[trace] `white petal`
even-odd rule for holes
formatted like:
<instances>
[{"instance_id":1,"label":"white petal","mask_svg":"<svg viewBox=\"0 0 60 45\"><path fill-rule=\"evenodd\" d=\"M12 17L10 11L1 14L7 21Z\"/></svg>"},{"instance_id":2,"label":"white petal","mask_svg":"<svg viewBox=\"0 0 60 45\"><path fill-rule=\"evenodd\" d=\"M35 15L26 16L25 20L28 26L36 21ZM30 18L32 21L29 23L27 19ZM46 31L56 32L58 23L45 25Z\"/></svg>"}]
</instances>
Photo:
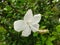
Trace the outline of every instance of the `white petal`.
<instances>
[{"instance_id":1,"label":"white petal","mask_svg":"<svg viewBox=\"0 0 60 45\"><path fill-rule=\"evenodd\" d=\"M33 27L35 27L35 28L39 29L39 24L34 24Z\"/></svg>"},{"instance_id":2,"label":"white petal","mask_svg":"<svg viewBox=\"0 0 60 45\"><path fill-rule=\"evenodd\" d=\"M25 28L22 32L22 36L27 37L31 34L31 30L27 24L26 23Z\"/></svg>"},{"instance_id":3,"label":"white petal","mask_svg":"<svg viewBox=\"0 0 60 45\"><path fill-rule=\"evenodd\" d=\"M25 21L32 21L34 17L33 18L32 10L30 8L25 15L24 18Z\"/></svg>"},{"instance_id":4,"label":"white petal","mask_svg":"<svg viewBox=\"0 0 60 45\"><path fill-rule=\"evenodd\" d=\"M39 24L34 24L36 25L30 25L31 29L33 32L37 32L39 29Z\"/></svg>"},{"instance_id":5,"label":"white petal","mask_svg":"<svg viewBox=\"0 0 60 45\"><path fill-rule=\"evenodd\" d=\"M19 20L14 22L14 27L15 31L19 32L23 30L24 30L24 21L23 20Z\"/></svg>"},{"instance_id":6,"label":"white petal","mask_svg":"<svg viewBox=\"0 0 60 45\"><path fill-rule=\"evenodd\" d=\"M39 23L39 22L41 19L41 14L36 14L38 15L34 15L34 22L35 24Z\"/></svg>"}]
</instances>

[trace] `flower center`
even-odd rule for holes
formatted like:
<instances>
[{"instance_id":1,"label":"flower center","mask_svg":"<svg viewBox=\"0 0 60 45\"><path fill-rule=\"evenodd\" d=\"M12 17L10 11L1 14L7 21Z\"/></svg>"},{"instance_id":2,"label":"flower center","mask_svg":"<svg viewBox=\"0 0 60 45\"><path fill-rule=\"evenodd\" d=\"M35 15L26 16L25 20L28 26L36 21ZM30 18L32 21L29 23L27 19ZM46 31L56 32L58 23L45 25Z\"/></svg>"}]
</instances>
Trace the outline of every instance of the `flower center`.
<instances>
[{"instance_id":1,"label":"flower center","mask_svg":"<svg viewBox=\"0 0 60 45\"><path fill-rule=\"evenodd\" d=\"M28 25L31 24L32 21L30 19L27 23Z\"/></svg>"}]
</instances>

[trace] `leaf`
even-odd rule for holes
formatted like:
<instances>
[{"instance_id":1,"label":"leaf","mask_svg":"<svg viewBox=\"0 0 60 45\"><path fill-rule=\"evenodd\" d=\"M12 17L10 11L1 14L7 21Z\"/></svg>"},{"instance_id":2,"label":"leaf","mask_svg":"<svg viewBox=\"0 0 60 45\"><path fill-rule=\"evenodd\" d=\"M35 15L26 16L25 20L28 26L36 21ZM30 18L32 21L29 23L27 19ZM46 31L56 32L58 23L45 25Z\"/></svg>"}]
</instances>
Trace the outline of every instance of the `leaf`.
<instances>
[{"instance_id":1,"label":"leaf","mask_svg":"<svg viewBox=\"0 0 60 45\"><path fill-rule=\"evenodd\" d=\"M4 9L4 10L9 11L12 9L10 6L6 6Z\"/></svg>"},{"instance_id":2,"label":"leaf","mask_svg":"<svg viewBox=\"0 0 60 45\"><path fill-rule=\"evenodd\" d=\"M57 33L58 32L60 32L60 25L56 26Z\"/></svg>"},{"instance_id":3,"label":"leaf","mask_svg":"<svg viewBox=\"0 0 60 45\"><path fill-rule=\"evenodd\" d=\"M7 32L6 31L3 27L0 27L0 41L4 40L5 39L5 35L3 35Z\"/></svg>"},{"instance_id":4,"label":"leaf","mask_svg":"<svg viewBox=\"0 0 60 45\"><path fill-rule=\"evenodd\" d=\"M6 45L6 42L0 42L0 45Z\"/></svg>"},{"instance_id":5,"label":"leaf","mask_svg":"<svg viewBox=\"0 0 60 45\"><path fill-rule=\"evenodd\" d=\"M38 32L35 32L34 34L33 32L33 36L36 36L34 37L38 36Z\"/></svg>"},{"instance_id":6,"label":"leaf","mask_svg":"<svg viewBox=\"0 0 60 45\"><path fill-rule=\"evenodd\" d=\"M41 26L43 27L39 27L42 29L46 28L46 26Z\"/></svg>"},{"instance_id":7,"label":"leaf","mask_svg":"<svg viewBox=\"0 0 60 45\"><path fill-rule=\"evenodd\" d=\"M12 0L12 2L15 2L15 0Z\"/></svg>"},{"instance_id":8,"label":"leaf","mask_svg":"<svg viewBox=\"0 0 60 45\"><path fill-rule=\"evenodd\" d=\"M0 28L0 33L5 33L6 31L1 25Z\"/></svg>"},{"instance_id":9,"label":"leaf","mask_svg":"<svg viewBox=\"0 0 60 45\"><path fill-rule=\"evenodd\" d=\"M48 39L49 41L53 41L57 38L54 36L50 37Z\"/></svg>"},{"instance_id":10,"label":"leaf","mask_svg":"<svg viewBox=\"0 0 60 45\"><path fill-rule=\"evenodd\" d=\"M48 40L47 42L46 40L46 45L53 45L53 43L52 42Z\"/></svg>"}]
</instances>

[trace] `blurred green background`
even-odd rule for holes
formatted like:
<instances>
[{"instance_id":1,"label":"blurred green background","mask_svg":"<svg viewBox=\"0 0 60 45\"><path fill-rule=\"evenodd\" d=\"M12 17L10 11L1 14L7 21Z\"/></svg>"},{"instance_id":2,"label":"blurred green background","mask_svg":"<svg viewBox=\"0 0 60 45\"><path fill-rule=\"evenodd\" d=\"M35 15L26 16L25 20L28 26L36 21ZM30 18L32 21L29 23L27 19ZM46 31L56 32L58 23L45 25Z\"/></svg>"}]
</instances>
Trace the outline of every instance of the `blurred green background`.
<instances>
[{"instance_id":1,"label":"blurred green background","mask_svg":"<svg viewBox=\"0 0 60 45\"><path fill-rule=\"evenodd\" d=\"M0 0L0 45L60 45L60 24L59 20L60 16L60 0ZM14 30L13 25L14 21L21 19L23 19L24 16L28 9L32 9L34 15L35 14L40 14L38 13L42 14L42 17L40 23L39 21L40 29L48 29L49 31L49 33L42 34L36 33L31 32L33 33L28 37L23 37L19 36L21 35L21 32L19 32L19 33Z\"/></svg>"}]
</instances>

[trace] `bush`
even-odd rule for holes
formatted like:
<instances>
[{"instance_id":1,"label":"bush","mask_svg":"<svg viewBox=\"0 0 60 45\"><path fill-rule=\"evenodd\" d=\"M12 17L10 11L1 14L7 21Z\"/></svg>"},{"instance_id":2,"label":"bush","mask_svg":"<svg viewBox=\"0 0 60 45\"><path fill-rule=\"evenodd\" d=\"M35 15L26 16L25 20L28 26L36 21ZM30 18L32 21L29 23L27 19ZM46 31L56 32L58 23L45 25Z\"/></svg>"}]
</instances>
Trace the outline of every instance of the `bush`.
<instances>
[{"instance_id":1,"label":"bush","mask_svg":"<svg viewBox=\"0 0 60 45\"><path fill-rule=\"evenodd\" d=\"M60 24L59 20L60 12L60 1L56 2L55 0L1 0L0 3L0 45L60 45ZM49 31L49 33L41 34L37 33L39 34L36 33L31 32L33 33L28 37L23 37L19 36L21 35L21 32L19 33L15 31L14 30L13 25L14 21L18 20L23 19L23 18L25 14L28 9L32 9L34 14L38 14L38 13L42 14L42 17L40 23L39 21L40 29L48 29Z\"/></svg>"}]
</instances>

